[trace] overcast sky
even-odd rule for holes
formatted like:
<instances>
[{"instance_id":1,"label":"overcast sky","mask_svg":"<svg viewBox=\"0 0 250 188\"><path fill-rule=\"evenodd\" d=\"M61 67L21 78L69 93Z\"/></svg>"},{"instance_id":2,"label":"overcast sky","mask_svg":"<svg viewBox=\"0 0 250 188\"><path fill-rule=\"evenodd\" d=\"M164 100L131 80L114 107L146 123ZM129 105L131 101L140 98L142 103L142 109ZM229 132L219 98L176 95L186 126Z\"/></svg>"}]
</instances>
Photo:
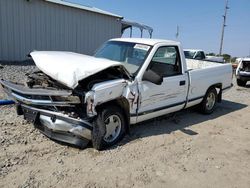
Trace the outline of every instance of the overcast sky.
<instances>
[{"instance_id":1,"label":"overcast sky","mask_svg":"<svg viewBox=\"0 0 250 188\"><path fill-rule=\"evenodd\" d=\"M145 0L66 0L85 5L92 6L120 15L126 19L146 24L154 28L153 38L158 38L176 40L175 36L177 28L179 24L180 31L178 40L182 43L184 48L196 48L205 50L208 54L210 52L219 53L220 40L222 27L222 16L224 13L225 0ZM250 55L250 0L229 0L229 7L227 25L225 33L223 53L228 53L234 56L242 57ZM138 31L135 36L139 37Z\"/></svg>"}]
</instances>

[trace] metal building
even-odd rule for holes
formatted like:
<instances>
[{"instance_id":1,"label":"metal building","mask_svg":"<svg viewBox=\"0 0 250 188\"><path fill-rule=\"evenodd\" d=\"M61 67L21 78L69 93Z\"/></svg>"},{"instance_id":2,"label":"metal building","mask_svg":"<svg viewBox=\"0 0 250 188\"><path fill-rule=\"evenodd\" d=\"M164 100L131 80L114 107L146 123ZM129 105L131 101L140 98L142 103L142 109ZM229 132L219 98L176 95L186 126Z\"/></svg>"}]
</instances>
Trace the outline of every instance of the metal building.
<instances>
[{"instance_id":1,"label":"metal building","mask_svg":"<svg viewBox=\"0 0 250 188\"><path fill-rule=\"evenodd\" d=\"M6 60L10 61L17 60L23 60L27 58L26 55L35 50L41 50L70 51L87 54L93 54L94 50L98 47L105 41L111 38L121 37L122 31L122 17L93 7L78 5L59 0L0 0L0 60Z\"/></svg>"}]
</instances>

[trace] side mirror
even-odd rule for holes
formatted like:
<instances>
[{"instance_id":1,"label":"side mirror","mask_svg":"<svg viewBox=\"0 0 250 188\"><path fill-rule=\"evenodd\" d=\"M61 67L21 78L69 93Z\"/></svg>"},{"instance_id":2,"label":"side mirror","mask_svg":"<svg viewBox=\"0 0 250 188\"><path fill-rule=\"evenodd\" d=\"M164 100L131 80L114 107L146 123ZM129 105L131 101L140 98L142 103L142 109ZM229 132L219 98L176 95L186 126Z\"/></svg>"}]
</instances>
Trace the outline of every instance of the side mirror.
<instances>
[{"instance_id":1,"label":"side mirror","mask_svg":"<svg viewBox=\"0 0 250 188\"><path fill-rule=\"evenodd\" d=\"M149 69L149 70L146 71L143 76L142 80L144 81L148 81L153 83L157 85L161 85L163 81L163 77L159 75L153 71Z\"/></svg>"}]
</instances>

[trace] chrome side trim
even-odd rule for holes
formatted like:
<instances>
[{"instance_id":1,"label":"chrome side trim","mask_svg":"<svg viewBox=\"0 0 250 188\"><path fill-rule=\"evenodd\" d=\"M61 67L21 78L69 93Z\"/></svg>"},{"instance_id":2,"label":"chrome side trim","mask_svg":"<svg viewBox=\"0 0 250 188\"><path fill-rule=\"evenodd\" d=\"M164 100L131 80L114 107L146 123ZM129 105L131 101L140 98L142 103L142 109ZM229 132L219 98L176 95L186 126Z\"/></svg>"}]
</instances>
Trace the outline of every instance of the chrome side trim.
<instances>
[{"instance_id":1,"label":"chrome side trim","mask_svg":"<svg viewBox=\"0 0 250 188\"><path fill-rule=\"evenodd\" d=\"M226 92L227 91L233 87L233 84L231 84L231 86L223 88L222 91L222 92Z\"/></svg>"}]
</instances>

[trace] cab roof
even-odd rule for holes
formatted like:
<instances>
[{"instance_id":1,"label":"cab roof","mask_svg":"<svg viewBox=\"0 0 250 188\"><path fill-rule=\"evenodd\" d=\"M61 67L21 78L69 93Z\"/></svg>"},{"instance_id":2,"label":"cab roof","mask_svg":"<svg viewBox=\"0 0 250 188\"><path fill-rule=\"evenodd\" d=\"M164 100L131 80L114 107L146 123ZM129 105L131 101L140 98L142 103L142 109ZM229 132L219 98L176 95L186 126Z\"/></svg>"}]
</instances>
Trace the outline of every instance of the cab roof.
<instances>
[{"instance_id":1,"label":"cab roof","mask_svg":"<svg viewBox=\"0 0 250 188\"><path fill-rule=\"evenodd\" d=\"M180 45L180 43L175 41L167 40L160 39L156 39L140 38L115 38L117 39L112 39L109 41L114 41L127 42L136 43L148 45L153 46L159 43L165 43L171 45Z\"/></svg>"}]
</instances>

